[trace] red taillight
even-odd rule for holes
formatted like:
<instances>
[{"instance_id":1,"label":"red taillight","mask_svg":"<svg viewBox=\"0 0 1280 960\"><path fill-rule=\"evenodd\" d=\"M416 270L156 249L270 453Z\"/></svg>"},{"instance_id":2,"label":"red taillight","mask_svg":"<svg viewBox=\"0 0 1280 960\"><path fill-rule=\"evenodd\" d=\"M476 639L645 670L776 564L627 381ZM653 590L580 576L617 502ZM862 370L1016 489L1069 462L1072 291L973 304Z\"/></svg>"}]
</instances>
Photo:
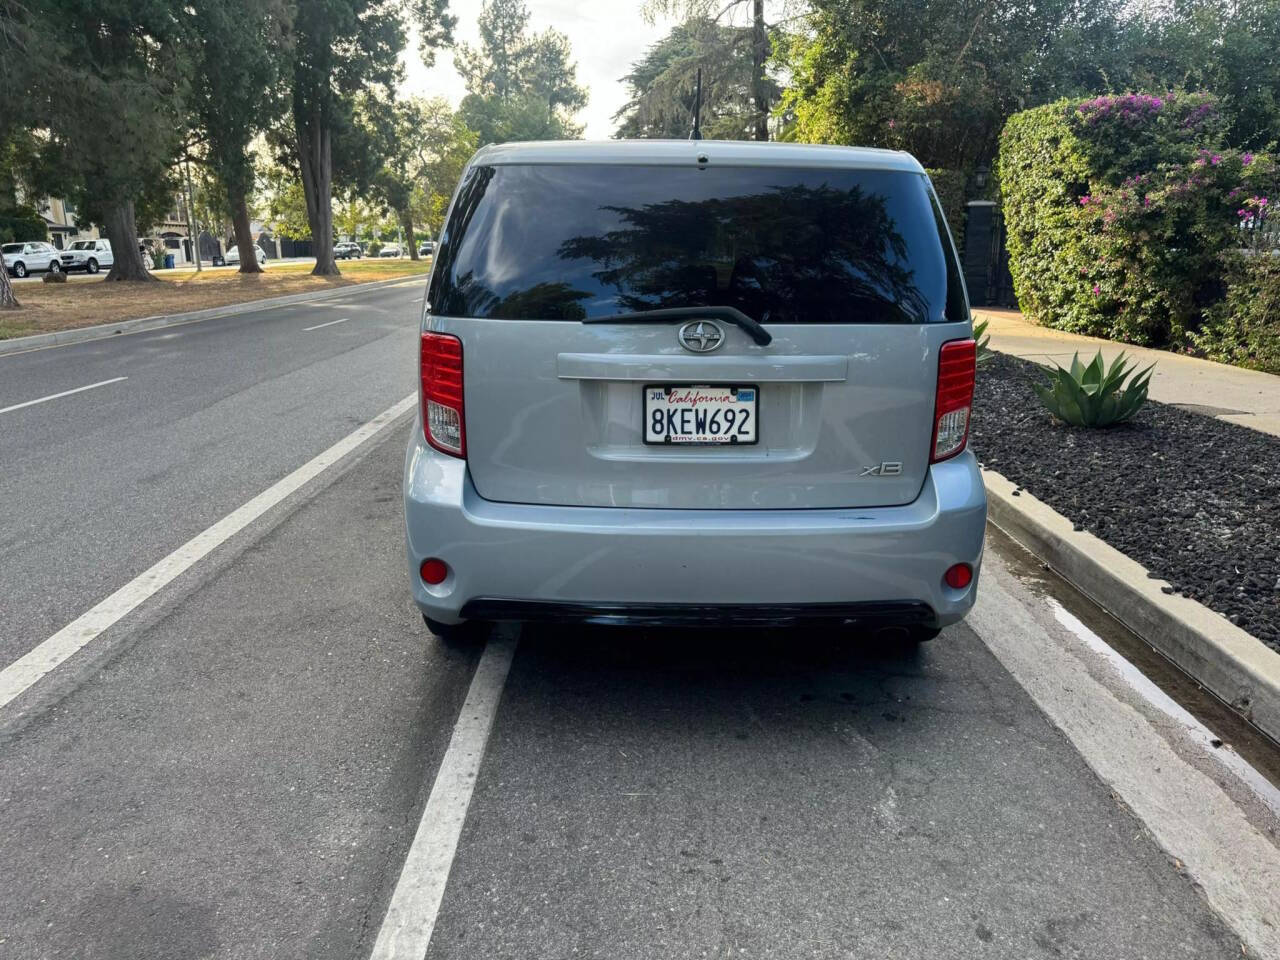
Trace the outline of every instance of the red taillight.
<instances>
[{"instance_id":1,"label":"red taillight","mask_svg":"<svg viewBox=\"0 0 1280 960\"><path fill-rule=\"evenodd\" d=\"M940 348L931 462L938 462L956 455L964 449L967 441L976 370L976 342L972 339L947 342Z\"/></svg>"},{"instance_id":2,"label":"red taillight","mask_svg":"<svg viewBox=\"0 0 1280 960\"><path fill-rule=\"evenodd\" d=\"M421 335L420 370L423 427L426 440L436 449L453 456L466 458L465 435L462 343L455 335L428 332Z\"/></svg>"},{"instance_id":3,"label":"red taillight","mask_svg":"<svg viewBox=\"0 0 1280 960\"><path fill-rule=\"evenodd\" d=\"M972 569L968 564L958 563L947 569L944 575L946 585L954 589L963 589L971 583L973 574Z\"/></svg>"},{"instance_id":4,"label":"red taillight","mask_svg":"<svg viewBox=\"0 0 1280 960\"><path fill-rule=\"evenodd\" d=\"M437 585L443 582L448 576L448 568L444 561L437 558L428 558L421 563L420 574L422 580L429 585Z\"/></svg>"}]
</instances>

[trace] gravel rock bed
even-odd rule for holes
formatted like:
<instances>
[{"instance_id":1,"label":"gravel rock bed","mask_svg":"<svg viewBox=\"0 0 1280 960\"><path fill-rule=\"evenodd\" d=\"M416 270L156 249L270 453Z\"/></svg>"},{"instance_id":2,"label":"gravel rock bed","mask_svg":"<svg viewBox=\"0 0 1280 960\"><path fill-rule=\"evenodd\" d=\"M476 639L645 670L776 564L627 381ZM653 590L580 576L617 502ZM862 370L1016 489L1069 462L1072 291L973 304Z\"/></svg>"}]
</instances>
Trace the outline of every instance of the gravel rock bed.
<instances>
[{"instance_id":1,"label":"gravel rock bed","mask_svg":"<svg viewBox=\"0 0 1280 960\"><path fill-rule=\"evenodd\" d=\"M998 353L979 367L970 445L983 465L1000 473L1071 520L1140 563L1179 592L1215 610L1274 649L1280 650L1280 438L1151 401L1127 423L1103 429L1074 428L1060 423L1043 408L1029 383L1048 379L1038 365Z\"/></svg>"}]
</instances>

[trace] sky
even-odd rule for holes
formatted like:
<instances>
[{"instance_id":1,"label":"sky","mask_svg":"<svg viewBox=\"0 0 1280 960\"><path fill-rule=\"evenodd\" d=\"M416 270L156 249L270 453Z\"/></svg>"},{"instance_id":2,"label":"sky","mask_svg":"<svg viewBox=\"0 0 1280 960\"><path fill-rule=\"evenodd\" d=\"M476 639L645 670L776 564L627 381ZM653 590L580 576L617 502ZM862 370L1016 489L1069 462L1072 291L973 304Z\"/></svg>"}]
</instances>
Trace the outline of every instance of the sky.
<instances>
[{"instance_id":1,"label":"sky","mask_svg":"<svg viewBox=\"0 0 1280 960\"><path fill-rule=\"evenodd\" d=\"M628 99L621 78L652 43L661 38L674 24L673 20L661 20L650 26L641 14L641 0L526 0L531 15L530 28L535 33L552 26L568 36L578 70L578 81L589 88L590 102L576 119L586 124L584 136L589 139L610 138L616 125L612 118ZM417 56L416 39L411 39L405 54L406 79L401 93L428 96L443 96L456 106L466 93L461 79L454 68L451 50L438 51L435 66L428 70ZM483 0L450 0L449 8L458 18L456 40L475 46L478 41L477 23Z\"/></svg>"}]
</instances>

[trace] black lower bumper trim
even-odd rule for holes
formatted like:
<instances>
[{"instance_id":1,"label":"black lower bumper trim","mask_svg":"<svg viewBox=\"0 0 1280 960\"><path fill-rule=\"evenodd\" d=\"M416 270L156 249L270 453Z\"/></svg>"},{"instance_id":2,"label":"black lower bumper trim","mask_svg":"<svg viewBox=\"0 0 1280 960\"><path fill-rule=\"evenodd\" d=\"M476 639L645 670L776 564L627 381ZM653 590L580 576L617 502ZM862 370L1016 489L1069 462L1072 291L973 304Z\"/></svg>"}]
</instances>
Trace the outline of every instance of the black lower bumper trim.
<instances>
[{"instance_id":1,"label":"black lower bumper trim","mask_svg":"<svg viewBox=\"0 0 1280 960\"><path fill-rule=\"evenodd\" d=\"M703 626L710 627L743 626L776 627L817 623L840 624L861 627L902 626L933 626L936 622L935 613L927 604L917 601L782 605L733 604L729 605L697 604L576 603L480 597L468 601L459 613L463 619L532 622L558 622L634 626Z\"/></svg>"}]
</instances>

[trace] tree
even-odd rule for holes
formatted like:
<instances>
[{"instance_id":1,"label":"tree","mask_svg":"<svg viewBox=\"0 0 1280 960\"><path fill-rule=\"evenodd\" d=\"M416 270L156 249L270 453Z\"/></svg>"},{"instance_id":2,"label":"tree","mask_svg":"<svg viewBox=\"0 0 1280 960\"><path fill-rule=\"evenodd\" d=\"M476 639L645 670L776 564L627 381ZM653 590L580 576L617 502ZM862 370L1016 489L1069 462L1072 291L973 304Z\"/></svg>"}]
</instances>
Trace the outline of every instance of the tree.
<instances>
[{"instance_id":1,"label":"tree","mask_svg":"<svg viewBox=\"0 0 1280 960\"><path fill-rule=\"evenodd\" d=\"M198 81L192 84L191 96L194 130L203 141L203 157L225 187L236 243L241 252L240 274L257 274L262 272L255 254L247 198L254 182L249 143L280 111L280 105L271 92L276 89L280 71L278 65L288 55L289 12L282 0L193 0L189 6L189 32L195 55Z\"/></svg>"},{"instance_id":2,"label":"tree","mask_svg":"<svg viewBox=\"0 0 1280 960\"><path fill-rule=\"evenodd\" d=\"M303 240L311 236L311 227L307 202L301 181L293 172L282 166L272 164L263 173L265 218L274 234L294 240Z\"/></svg>"},{"instance_id":3,"label":"tree","mask_svg":"<svg viewBox=\"0 0 1280 960\"><path fill-rule=\"evenodd\" d=\"M192 170L193 212L198 223L212 235L222 240L234 232L233 217L228 190L216 173L207 164L198 164Z\"/></svg>"},{"instance_id":4,"label":"tree","mask_svg":"<svg viewBox=\"0 0 1280 960\"><path fill-rule=\"evenodd\" d=\"M410 98L390 105L383 123L372 121L381 139L379 152L386 159L373 180L375 191L391 211L409 246L411 259L419 259L415 225L428 223L434 204L434 193L452 188L475 147L476 137L444 99ZM369 111L375 118L381 111Z\"/></svg>"},{"instance_id":5,"label":"tree","mask_svg":"<svg viewBox=\"0 0 1280 960\"><path fill-rule=\"evenodd\" d=\"M416 141L418 174L415 185L415 209L420 210L421 221L434 236L438 236L443 226L444 214L452 196L453 191L478 144L478 134L466 125L460 112L452 111L445 100L435 99L427 102L423 130Z\"/></svg>"},{"instance_id":6,"label":"tree","mask_svg":"<svg viewBox=\"0 0 1280 960\"><path fill-rule=\"evenodd\" d=\"M527 58L529 13L522 0L486 0L478 20L480 46L474 49L465 44L459 45L455 62L469 92L478 96L493 97L505 102L520 92L523 87L522 76Z\"/></svg>"},{"instance_id":7,"label":"tree","mask_svg":"<svg viewBox=\"0 0 1280 960\"><path fill-rule=\"evenodd\" d=\"M724 17L750 4L751 98L755 109L752 128L752 138L763 142L769 139L769 120L775 87L768 76L768 64L772 47L769 27L765 21L764 0L658 0L647 0L644 11L651 20L660 15L673 15L681 17L686 21L714 26Z\"/></svg>"},{"instance_id":8,"label":"tree","mask_svg":"<svg viewBox=\"0 0 1280 960\"><path fill-rule=\"evenodd\" d=\"M1119 48L1121 0L1015 0L1002 4L979 0L814 0L802 28L783 45L779 58L792 79L782 104L795 118L787 135L806 142L849 143L910 150L925 166L961 170L987 169L993 161L1004 120L1017 110L1073 93L1106 88L1109 77L1121 75L1127 54Z\"/></svg>"},{"instance_id":9,"label":"tree","mask_svg":"<svg viewBox=\"0 0 1280 960\"><path fill-rule=\"evenodd\" d=\"M356 241L364 230L378 220L378 212L374 206L364 200L360 191L347 191L335 209L335 223L339 235Z\"/></svg>"},{"instance_id":10,"label":"tree","mask_svg":"<svg viewBox=\"0 0 1280 960\"><path fill-rule=\"evenodd\" d=\"M368 162L368 151L360 148L365 133L355 124L354 111L357 93L374 90L388 98L399 75L398 55L404 45L405 33L399 7L381 0L298 0L294 26L295 49L291 84L292 139L297 158L316 260L315 275L338 275L333 253L332 193L336 174L339 181L354 167ZM430 64L435 48L449 39L455 20L446 13L448 0L413 0L410 6L418 25L423 59Z\"/></svg>"},{"instance_id":11,"label":"tree","mask_svg":"<svg viewBox=\"0 0 1280 960\"><path fill-rule=\"evenodd\" d=\"M18 135L23 118L22 112L31 83L30 65L34 62L32 55L31 24L27 10L16 0L0 0L0 88L8 94L0 99L0 217L14 218L18 213L14 174L14 137ZM16 309L20 305L14 293L3 257L0 252L0 309ZM6 224L0 222L0 241L8 241L7 230Z\"/></svg>"},{"instance_id":12,"label":"tree","mask_svg":"<svg viewBox=\"0 0 1280 960\"><path fill-rule=\"evenodd\" d=\"M1131 89L1164 90L1176 87L1207 90L1222 98L1230 124L1227 141L1239 147L1256 150L1265 149L1275 140L1280 124L1280 0L1183 0L1172 7L1141 5L1125 26L1123 45L1128 54L1129 71L1118 79Z\"/></svg>"},{"instance_id":13,"label":"tree","mask_svg":"<svg viewBox=\"0 0 1280 960\"><path fill-rule=\"evenodd\" d=\"M553 28L531 37L528 30L529 14L523 0L486 0L479 21L480 45L474 49L462 44L456 59L468 90L460 109L467 126L476 131L482 144L529 139L569 139L579 137L583 128L571 118L587 104L587 90L578 84L569 40Z\"/></svg>"},{"instance_id":14,"label":"tree","mask_svg":"<svg viewBox=\"0 0 1280 960\"><path fill-rule=\"evenodd\" d=\"M57 55L40 64L33 98L25 107L40 118L45 162L35 188L75 198L82 219L101 225L112 244L114 264L106 280L152 280L138 249L138 207L143 200L153 207L171 205L172 197L159 196L169 185L170 170L182 147L183 113L190 64L186 56L180 8L163 0L30 0L31 15Z\"/></svg>"},{"instance_id":15,"label":"tree","mask_svg":"<svg viewBox=\"0 0 1280 960\"><path fill-rule=\"evenodd\" d=\"M754 95L755 72L754 29L724 25L700 18L681 23L646 51L623 79L630 91L630 98L614 119L622 119L615 136L622 138L684 138L692 128L697 76L702 71L700 130L713 139L751 139L755 134L757 113ZM781 94L780 88L769 78L769 100L774 103Z\"/></svg>"}]
</instances>

